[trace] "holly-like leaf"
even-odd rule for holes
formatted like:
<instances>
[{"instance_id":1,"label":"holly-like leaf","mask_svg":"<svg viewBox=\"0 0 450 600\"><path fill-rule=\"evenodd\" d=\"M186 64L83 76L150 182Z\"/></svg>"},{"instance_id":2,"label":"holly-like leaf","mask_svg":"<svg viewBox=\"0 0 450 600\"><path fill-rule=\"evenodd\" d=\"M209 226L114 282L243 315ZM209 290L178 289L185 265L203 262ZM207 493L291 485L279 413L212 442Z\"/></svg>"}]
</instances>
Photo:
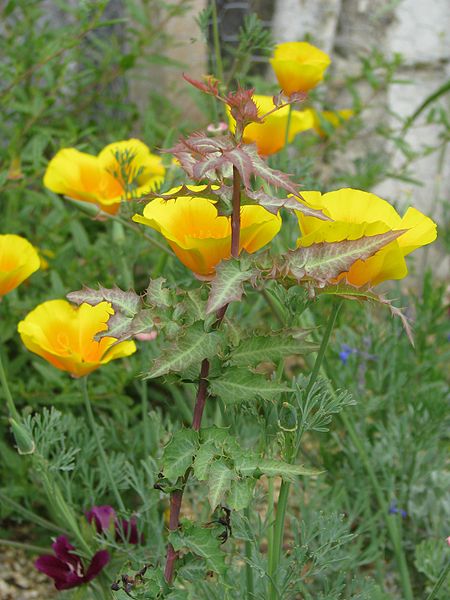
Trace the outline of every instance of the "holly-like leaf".
<instances>
[{"instance_id":1,"label":"holly-like leaf","mask_svg":"<svg viewBox=\"0 0 450 600\"><path fill-rule=\"evenodd\" d=\"M122 313L128 317L133 317L139 310L141 306L141 297L132 290L124 291L117 287L110 289L99 286L98 291L85 286L82 290L71 292L67 295L68 300L78 305L85 303L90 304L94 306L103 301L110 302L115 311Z\"/></svg>"},{"instance_id":2,"label":"holly-like leaf","mask_svg":"<svg viewBox=\"0 0 450 600\"><path fill-rule=\"evenodd\" d=\"M230 487L232 481L234 477L234 473L227 465L224 460L220 459L214 461L209 468L209 474L207 483L209 491L208 496L211 508L213 511L223 500Z\"/></svg>"},{"instance_id":3,"label":"holly-like leaf","mask_svg":"<svg viewBox=\"0 0 450 600\"><path fill-rule=\"evenodd\" d=\"M117 341L123 341L131 338L141 333L146 333L153 330L155 324L153 311L149 309L142 309L132 319L119 312L111 316L107 323L108 329L95 335L94 338L97 341L105 337L112 337L117 338Z\"/></svg>"},{"instance_id":4,"label":"holly-like leaf","mask_svg":"<svg viewBox=\"0 0 450 600\"><path fill-rule=\"evenodd\" d=\"M183 476L188 468L192 465L193 459L198 447L198 433L191 429L181 429L175 433L170 441L164 449L162 463L163 461L163 472L165 477L171 481L176 481L177 478Z\"/></svg>"},{"instance_id":5,"label":"holly-like leaf","mask_svg":"<svg viewBox=\"0 0 450 600\"><path fill-rule=\"evenodd\" d=\"M225 555L220 548L220 540L217 539L217 529L210 529L197 526L183 519L181 528L176 531L169 532L169 541L177 552L184 548L205 560L209 569L223 576L226 572Z\"/></svg>"},{"instance_id":6,"label":"holly-like leaf","mask_svg":"<svg viewBox=\"0 0 450 600\"><path fill-rule=\"evenodd\" d=\"M164 308L171 306L171 294L169 289L164 286L166 279L162 277L158 278L150 281L146 291L146 299L148 303L154 306Z\"/></svg>"},{"instance_id":7,"label":"holly-like leaf","mask_svg":"<svg viewBox=\"0 0 450 600\"><path fill-rule=\"evenodd\" d=\"M203 481L207 479L210 466L212 462L218 453L218 450L215 444L212 440L206 442L201 444L196 454L193 467L195 477L200 481Z\"/></svg>"},{"instance_id":8,"label":"holly-like leaf","mask_svg":"<svg viewBox=\"0 0 450 600\"><path fill-rule=\"evenodd\" d=\"M347 272L356 260L367 260L382 248L403 234L406 230L396 230L370 236L364 236L358 239L335 242L325 242L315 243L307 247L300 247L288 253L285 267L287 272L298 281L305 279L312 279L322 284L331 283L342 273Z\"/></svg>"},{"instance_id":9,"label":"holly-like leaf","mask_svg":"<svg viewBox=\"0 0 450 600\"><path fill-rule=\"evenodd\" d=\"M249 281L253 275L253 270L243 258L239 259L231 259L226 261L222 261L216 268L216 274L211 284L211 290L206 309L207 314L216 313L219 309L233 301L240 301L244 290L243 286L244 282Z\"/></svg>"},{"instance_id":10,"label":"holly-like leaf","mask_svg":"<svg viewBox=\"0 0 450 600\"><path fill-rule=\"evenodd\" d=\"M225 404L236 404L260 398L267 400L273 400L280 394L284 392L292 392L292 389L282 384L269 380L263 375L250 372L246 369L231 367L225 371L221 378L213 379L210 383L210 389L213 394L221 397Z\"/></svg>"},{"instance_id":11,"label":"holly-like leaf","mask_svg":"<svg viewBox=\"0 0 450 600\"><path fill-rule=\"evenodd\" d=\"M305 216L309 216L324 220L332 220L321 211L311 208L301 202L301 196L299 192L297 192L296 196L291 196L280 198L268 193L262 188L259 190L254 190L246 189L245 193L247 197L262 206L269 212L276 215L281 208L302 212Z\"/></svg>"},{"instance_id":12,"label":"holly-like leaf","mask_svg":"<svg viewBox=\"0 0 450 600\"><path fill-rule=\"evenodd\" d=\"M164 349L162 353L154 362L149 372L146 374L145 379L159 377L170 372L180 372L188 368L194 364L198 364L204 359L216 355L222 337L220 333L215 331L209 333L204 331L202 323L198 322L191 326L186 333Z\"/></svg>"},{"instance_id":13,"label":"holly-like leaf","mask_svg":"<svg viewBox=\"0 0 450 600\"><path fill-rule=\"evenodd\" d=\"M302 465L291 464L281 460L260 458L255 454L248 452L242 452L240 456L236 457L235 464L236 469L242 476L259 477L263 474L269 476L280 476L284 479L288 480L292 480L297 476L315 476L320 474L324 471L319 471L315 469L307 468Z\"/></svg>"},{"instance_id":14,"label":"holly-like leaf","mask_svg":"<svg viewBox=\"0 0 450 600\"><path fill-rule=\"evenodd\" d=\"M317 345L304 339L309 335L310 331L300 331L295 332L295 338L292 331L286 330L282 330L271 335L263 336L253 336L247 339L242 340L238 347L233 350L229 359L230 365L255 366L264 361L277 362L286 356L302 354L306 354L317 350Z\"/></svg>"},{"instance_id":15,"label":"holly-like leaf","mask_svg":"<svg viewBox=\"0 0 450 600\"><path fill-rule=\"evenodd\" d=\"M230 492L229 492L227 501L230 508L237 511L243 510L249 506L253 498L253 494L256 482L255 478L249 477L244 478L234 479L231 483Z\"/></svg>"}]
</instances>

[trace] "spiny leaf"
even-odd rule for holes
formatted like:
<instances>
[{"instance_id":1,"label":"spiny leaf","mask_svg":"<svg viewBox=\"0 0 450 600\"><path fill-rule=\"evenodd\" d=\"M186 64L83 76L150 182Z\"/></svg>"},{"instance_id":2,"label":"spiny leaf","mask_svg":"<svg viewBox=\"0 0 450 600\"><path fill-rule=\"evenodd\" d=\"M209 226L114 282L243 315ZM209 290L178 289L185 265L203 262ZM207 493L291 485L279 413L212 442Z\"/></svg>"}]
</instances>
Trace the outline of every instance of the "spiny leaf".
<instances>
[{"instance_id":1,"label":"spiny leaf","mask_svg":"<svg viewBox=\"0 0 450 600\"><path fill-rule=\"evenodd\" d=\"M193 468L195 477L200 481L203 481L207 479L209 468L213 460L218 453L218 450L215 444L212 440L210 440L201 444L199 448L195 457Z\"/></svg>"},{"instance_id":2,"label":"spiny leaf","mask_svg":"<svg viewBox=\"0 0 450 600\"><path fill-rule=\"evenodd\" d=\"M132 290L124 291L117 287L110 289L99 286L98 291L84 286L82 290L71 292L67 295L68 300L76 304L88 303L94 306L103 301L107 301L111 303L115 311L123 313L126 317L133 317L139 310L141 306L141 297Z\"/></svg>"},{"instance_id":3,"label":"spiny leaf","mask_svg":"<svg viewBox=\"0 0 450 600\"><path fill-rule=\"evenodd\" d=\"M263 474L269 476L280 476L284 479L291 480L296 476L300 476L304 475L309 476L317 475L323 472L315 469L307 468L302 465L291 464L281 460L260 458L256 455L248 452L242 452L241 456L236 459L235 464L235 468L244 476L251 476L258 477Z\"/></svg>"},{"instance_id":4,"label":"spiny leaf","mask_svg":"<svg viewBox=\"0 0 450 600\"><path fill-rule=\"evenodd\" d=\"M394 317L400 318L405 331L412 346L414 346L414 342L412 328L407 316L403 313L402 309L393 305L391 300L379 294L373 290L368 285L360 287L356 287L350 284L346 281L342 281L335 285L329 285L320 289L314 290L314 293L320 295L336 295L350 300L365 301L369 301L387 306Z\"/></svg>"},{"instance_id":5,"label":"spiny leaf","mask_svg":"<svg viewBox=\"0 0 450 600\"><path fill-rule=\"evenodd\" d=\"M166 279L162 277L158 278L150 281L146 291L146 299L149 304L159 307L165 308L171 306L171 297L170 290L164 286Z\"/></svg>"},{"instance_id":6,"label":"spiny leaf","mask_svg":"<svg viewBox=\"0 0 450 600\"><path fill-rule=\"evenodd\" d=\"M230 491L228 497L228 506L232 509L238 511L242 510L248 507L252 500L256 481L254 478L249 477L247 478L241 478L233 480L231 483Z\"/></svg>"},{"instance_id":7,"label":"spiny leaf","mask_svg":"<svg viewBox=\"0 0 450 600\"><path fill-rule=\"evenodd\" d=\"M229 361L231 365L254 366L264 361L277 362L286 356L308 353L317 350L317 344L303 340L310 332L308 331L296 332L295 338L290 330L281 330L271 335L263 336L253 336L242 341L237 348L232 351Z\"/></svg>"},{"instance_id":8,"label":"spiny leaf","mask_svg":"<svg viewBox=\"0 0 450 600\"><path fill-rule=\"evenodd\" d=\"M285 267L289 274L299 281L310 278L321 283L330 283L341 274L349 270L352 265L358 260L367 260L382 248L403 234L406 230L396 230L370 236L364 236L358 239L335 242L325 242L315 243L307 247L300 247L288 254Z\"/></svg>"},{"instance_id":9,"label":"spiny leaf","mask_svg":"<svg viewBox=\"0 0 450 600\"><path fill-rule=\"evenodd\" d=\"M217 332L205 332L201 323L199 322L190 327L186 334L164 349L159 358L155 360L150 371L146 374L145 379L158 377L170 372L180 372L194 364L199 364L203 359L211 357L216 354L221 338L221 334Z\"/></svg>"},{"instance_id":10,"label":"spiny leaf","mask_svg":"<svg viewBox=\"0 0 450 600\"><path fill-rule=\"evenodd\" d=\"M245 147L246 152L252 159L254 175L260 177L275 187L284 189L290 193L300 197L298 186L291 181L289 175L281 171L277 170L271 168L264 159L262 159L258 153L257 148L255 144L247 144Z\"/></svg>"},{"instance_id":11,"label":"spiny leaf","mask_svg":"<svg viewBox=\"0 0 450 600\"><path fill-rule=\"evenodd\" d=\"M127 317L123 314L119 312L111 316L108 321L108 329L95 335L94 338L97 341L105 337L112 337L117 338L118 341L123 341L131 338L141 333L145 333L153 330L155 324L153 311L149 309L145 309L140 311L132 318Z\"/></svg>"},{"instance_id":12,"label":"spiny leaf","mask_svg":"<svg viewBox=\"0 0 450 600\"><path fill-rule=\"evenodd\" d=\"M230 487L234 474L232 470L228 467L224 461L220 459L213 462L209 470L209 475L207 484L209 489L208 497L212 511L220 504Z\"/></svg>"},{"instance_id":13,"label":"spiny leaf","mask_svg":"<svg viewBox=\"0 0 450 600\"><path fill-rule=\"evenodd\" d=\"M211 290L206 309L206 314L212 314L224 306L233 301L240 301L244 290L243 283L250 280L253 274L253 270L249 267L247 262L241 258L240 260L234 259L223 261L216 267L216 274L211 285Z\"/></svg>"},{"instance_id":14,"label":"spiny leaf","mask_svg":"<svg viewBox=\"0 0 450 600\"><path fill-rule=\"evenodd\" d=\"M290 196L286 198L279 198L268 193L262 188L259 190L252 190L246 189L245 193L247 197L253 200L263 207L269 212L276 215L281 208L298 211L308 216L314 217L323 220L332 220L322 212L322 211L310 208L299 201L302 196L297 192L296 197Z\"/></svg>"},{"instance_id":15,"label":"spiny leaf","mask_svg":"<svg viewBox=\"0 0 450 600\"><path fill-rule=\"evenodd\" d=\"M221 397L226 404L236 404L251 400L255 400L258 397L268 400L272 400L280 394L284 392L292 392L291 388L273 381L268 380L265 376L251 372L246 369L231 367L225 371L223 375L219 378L215 379L210 382L210 389L213 394Z\"/></svg>"},{"instance_id":16,"label":"spiny leaf","mask_svg":"<svg viewBox=\"0 0 450 600\"><path fill-rule=\"evenodd\" d=\"M198 433L191 429L181 429L175 433L170 441L164 449L163 458L163 472L165 477L171 481L175 481L179 477L183 476L188 468L192 465L193 459L198 446Z\"/></svg>"},{"instance_id":17,"label":"spiny leaf","mask_svg":"<svg viewBox=\"0 0 450 600\"><path fill-rule=\"evenodd\" d=\"M226 572L225 555L220 549L220 542L217 538L217 530L202 527L194 525L183 519L181 529L169 533L169 540L176 551L186 548L196 555L205 559L209 569L223 576Z\"/></svg>"},{"instance_id":18,"label":"spiny leaf","mask_svg":"<svg viewBox=\"0 0 450 600\"><path fill-rule=\"evenodd\" d=\"M216 201L218 198L231 203L232 195L232 187L224 184L220 185L212 184L208 183L206 186L197 186L203 188L200 190L192 190L191 187L185 184L176 188L172 193L165 192L167 193L152 192L141 198L139 201L147 201L151 199L157 198L165 200L169 200L176 199L180 197L205 198Z\"/></svg>"}]
</instances>

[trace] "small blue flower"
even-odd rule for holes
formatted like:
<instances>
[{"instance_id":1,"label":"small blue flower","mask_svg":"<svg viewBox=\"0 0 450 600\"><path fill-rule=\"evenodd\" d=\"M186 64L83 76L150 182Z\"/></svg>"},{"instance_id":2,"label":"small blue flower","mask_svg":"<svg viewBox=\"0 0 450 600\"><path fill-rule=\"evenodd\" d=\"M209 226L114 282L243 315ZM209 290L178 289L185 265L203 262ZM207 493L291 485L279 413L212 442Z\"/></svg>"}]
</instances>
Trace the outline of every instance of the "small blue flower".
<instances>
[{"instance_id":1,"label":"small blue flower","mask_svg":"<svg viewBox=\"0 0 450 600\"><path fill-rule=\"evenodd\" d=\"M397 508L396 502L392 502L389 509L389 514L400 514L403 519L404 519L407 517L407 513L405 510Z\"/></svg>"},{"instance_id":2,"label":"small blue flower","mask_svg":"<svg viewBox=\"0 0 450 600\"><path fill-rule=\"evenodd\" d=\"M346 344L341 344L341 350L339 353L339 357L344 365L346 365L349 357L352 353L356 353L357 351L358 350L352 348Z\"/></svg>"}]
</instances>

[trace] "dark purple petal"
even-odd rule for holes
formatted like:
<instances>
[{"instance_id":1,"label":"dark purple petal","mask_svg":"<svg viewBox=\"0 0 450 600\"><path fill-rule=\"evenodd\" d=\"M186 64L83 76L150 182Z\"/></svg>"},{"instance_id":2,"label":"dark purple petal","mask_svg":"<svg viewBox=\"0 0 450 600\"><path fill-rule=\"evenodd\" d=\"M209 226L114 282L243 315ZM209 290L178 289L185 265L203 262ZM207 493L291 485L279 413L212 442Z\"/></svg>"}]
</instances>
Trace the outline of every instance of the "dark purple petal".
<instances>
[{"instance_id":1,"label":"dark purple petal","mask_svg":"<svg viewBox=\"0 0 450 600\"><path fill-rule=\"evenodd\" d=\"M52 546L53 549L57 558L64 562L73 567L73 570L78 570L82 567L81 559L77 556L72 553L76 548L70 544L67 538L63 535L64 536L58 536Z\"/></svg>"},{"instance_id":2,"label":"dark purple petal","mask_svg":"<svg viewBox=\"0 0 450 600\"><path fill-rule=\"evenodd\" d=\"M116 522L116 539L119 541L125 541L131 544L139 544L144 542L144 538L143 534L139 535L137 525L137 521L136 517L132 517L129 521L125 519L121 521L121 526Z\"/></svg>"},{"instance_id":3,"label":"dark purple petal","mask_svg":"<svg viewBox=\"0 0 450 600\"><path fill-rule=\"evenodd\" d=\"M116 514L114 508L108 505L101 506L95 506L85 513L87 519L89 523L95 522L98 534L108 530L112 522L116 522Z\"/></svg>"},{"instance_id":4,"label":"dark purple petal","mask_svg":"<svg viewBox=\"0 0 450 600\"><path fill-rule=\"evenodd\" d=\"M56 589L60 590L69 589L83 584L84 580L80 572L74 571L72 565L67 563L52 555L44 555L39 557L35 562L35 567L42 572L54 580Z\"/></svg>"},{"instance_id":5,"label":"dark purple petal","mask_svg":"<svg viewBox=\"0 0 450 600\"><path fill-rule=\"evenodd\" d=\"M88 582L95 578L102 570L110 560L110 556L107 550L99 550L93 557L84 578L84 582Z\"/></svg>"}]
</instances>

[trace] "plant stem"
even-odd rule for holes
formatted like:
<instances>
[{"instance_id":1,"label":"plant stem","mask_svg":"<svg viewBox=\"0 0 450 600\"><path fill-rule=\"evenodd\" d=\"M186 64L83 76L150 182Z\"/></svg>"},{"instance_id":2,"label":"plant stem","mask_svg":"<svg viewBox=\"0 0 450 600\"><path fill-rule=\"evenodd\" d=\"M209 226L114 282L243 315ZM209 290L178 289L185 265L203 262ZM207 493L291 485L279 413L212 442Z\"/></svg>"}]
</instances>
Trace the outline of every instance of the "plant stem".
<instances>
[{"instance_id":1,"label":"plant stem","mask_svg":"<svg viewBox=\"0 0 450 600\"><path fill-rule=\"evenodd\" d=\"M0 546L7 546L23 550L27 552L38 553L43 553L48 554L48 548L37 546L30 544L18 542L11 540L4 539L0 539Z\"/></svg>"},{"instance_id":2,"label":"plant stem","mask_svg":"<svg viewBox=\"0 0 450 600\"><path fill-rule=\"evenodd\" d=\"M292 115L292 109L293 111L292 104L289 104L288 114L286 126L285 139L285 147L287 147L289 142L289 133Z\"/></svg>"},{"instance_id":3,"label":"plant stem","mask_svg":"<svg viewBox=\"0 0 450 600\"><path fill-rule=\"evenodd\" d=\"M210 364L208 359L204 359L201 364L201 368L200 372L199 383L192 424L192 429L195 431L199 431L201 424L203 413L205 407L207 396L207 389L208 383L207 379L209 372Z\"/></svg>"},{"instance_id":4,"label":"plant stem","mask_svg":"<svg viewBox=\"0 0 450 600\"><path fill-rule=\"evenodd\" d=\"M245 555L247 560L245 568L246 576L246 583L247 599L252 600L254 597L254 590L253 569L251 564L252 556L252 546L250 541L246 539L245 544ZM248 506L245 510L245 515L250 523L250 518L251 512Z\"/></svg>"},{"instance_id":5,"label":"plant stem","mask_svg":"<svg viewBox=\"0 0 450 600\"><path fill-rule=\"evenodd\" d=\"M446 579L449 574L450 568L450 561L448 561L446 565L443 569L431 592L428 596L426 600L434 600L436 597L436 595L441 587L444 583Z\"/></svg>"},{"instance_id":6,"label":"plant stem","mask_svg":"<svg viewBox=\"0 0 450 600\"><path fill-rule=\"evenodd\" d=\"M270 581L269 600L277 600L278 594L275 585L281 557L283 543L285 519L290 487L290 481L283 480L280 489L277 506L273 537L273 546L269 552L269 571ZM342 305L343 301L334 304L330 314L322 340L305 392L306 398L311 390L319 374L327 346L339 311ZM289 462L295 460L297 452L290 458Z\"/></svg>"},{"instance_id":7,"label":"plant stem","mask_svg":"<svg viewBox=\"0 0 450 600\"><path fill-rule=\"evenodd\" d=\"M179 519L184 488L187 480L186 473L183 479L183 485L182 489L172 492L170 496L170 506L169 529L171 531L176 531L179 524ZM169 585L172 583L175 565L178 554L174 549L170 542L167 547L167 555L164 576Z\"/></svg>"},{"instance_id":8,"label":"plant stem","mask_svg":"<svg viewBox=\"0 0 450 600\"><path fill-rule=\"evenodd\" d=\"M240 245L240 231L241 217L240 212L241 190L241 180L239 172L235 166L233 166L233 187L232 206L233 208L231 224L232 233L231 252L232 257L237 258L239 257Z\"/></svg>"},{"instance_id":9,"label":"plant stem","mask_svg":"<svg viewBox=\"0 0 450 600\"><path fill-rule=\"evenodd\" d=\"M2 360L1 351L0 352L0 378L6 401L10 415L13 418L20 424L21 418L16 408L8 383L5 370L3 364Z\"/></svg>"},{"instance_id":10,"label":"plant stem","mask_svg":"<svg viewBox=\"0 0 450 600\"><path fill-rule=\"evenodd\" d=\"M141 386L141 415L144 433L144 454L146 459L150 453L150 440L149 429L148 406L148 394L147 381L142 379Z\"/></svg>"},{"instance_id":11,"label":"plant stem","mask_svg":"<svg viewBox=\"0 0 450 600\"><path fill-rule=\"evenodd\" d=\"M125 512L125 507L120 494L104 449L94 416L91 403L88 392L87 377L82 377L80 381L85 405L90 426L94 435L101 459L107 475L118 506L121 511Z\"/></svg>"}]
</instances>

